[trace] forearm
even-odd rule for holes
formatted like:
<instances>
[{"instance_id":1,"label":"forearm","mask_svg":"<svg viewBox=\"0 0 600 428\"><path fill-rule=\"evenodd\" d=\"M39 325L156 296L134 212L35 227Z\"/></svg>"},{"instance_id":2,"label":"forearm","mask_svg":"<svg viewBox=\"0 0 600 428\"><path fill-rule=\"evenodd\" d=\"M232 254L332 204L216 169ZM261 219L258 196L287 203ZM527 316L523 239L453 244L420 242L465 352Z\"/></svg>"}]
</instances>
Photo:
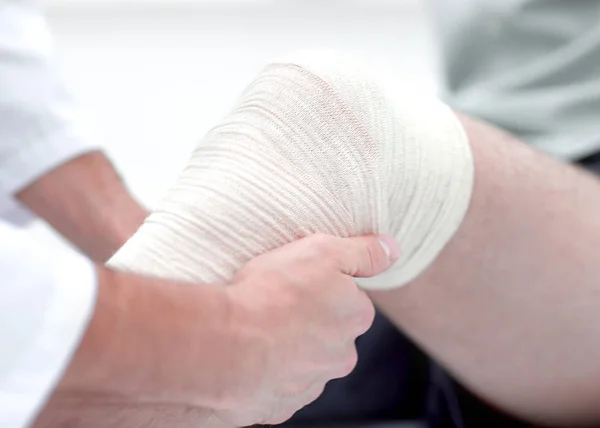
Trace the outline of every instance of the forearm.
<instances>
[{"instance_id":1,"label":"forearm","mask_svg":"<svg viewBox=\"0 0 600 428\"><path fill-rule=\"evenodd\" d=\"M600 332L598 325L600 310L600 272L598 260L600 249L600 181L572 167L563 165L548 158L488 126L463 118L475 157L476 173L474 193L468 213L461 228L433 265L411 285L393 291L371 293L374 300L403 329L477 393L510 412L532 420L572 425L579 420L600 418Z\"/></svg>"},{"instance_id":2,"label":"forearm","mask_svg":"<svg viewBox=\"0 0 600 428\"><path fill-rule=\"evenodd\" d=\"M234 361L227 360L238 356L236 338L229 320L229 302L219 287L179 285L163 281L146 279L115 273L99 267L99 295L94 315L85 335L62 380L36 423L35 427L55 427L72 423L90 428L112 426L119 421L125 426L150 426L158 415L168 418L169 410L183 402L189 404L188 417L193 413L196 422L208 419L212 413L209 409L221 403L225 375L234 368ZM187 399L192 394L197 401L192 403ZM198 310L200 301L202 310Z\"/></svg>"},{"instance_id":3,"label":"forearm","mask_svg":"<svg viewBox=\"0 0 600 428\"><path fill-rule=\"evenodd\" d=\"M17 194L18 199L47 222L66 238L96 262L104 262L121 247L142 223L147 213L131 196L109 161L101 152L91 152L70 161L48 173Z\"/></svg>"}]
</instances>

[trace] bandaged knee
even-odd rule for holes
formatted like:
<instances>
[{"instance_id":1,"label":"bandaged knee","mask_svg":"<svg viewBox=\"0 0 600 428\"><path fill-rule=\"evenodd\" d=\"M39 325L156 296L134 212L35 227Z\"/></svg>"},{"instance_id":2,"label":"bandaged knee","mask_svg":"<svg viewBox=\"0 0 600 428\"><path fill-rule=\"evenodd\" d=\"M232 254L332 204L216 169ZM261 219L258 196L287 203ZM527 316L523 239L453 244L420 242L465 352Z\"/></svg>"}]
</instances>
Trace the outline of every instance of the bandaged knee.
<instances>
[{"instance_id":1,"label":"bandaged knee","mask_svg":"<svg viewBox=\"0 0 600 428\"><path fill-rule=\"evenodd\" d=\"M195 150L179 178L140 229L109 262L109 266L120 270L201 283L227 283L243 265L254 257L301 238L318 233L347 237L371 234L386 234L396 237L402 251L400 258L391 269L374 278L356 280L364 289L389 289L407 284L428 268L455 234L466 214L473 188L474 164L469 144L459 120L448 107L437 101L409 95L357 61L329 51L301 51L279 58L268 65L242 95L232 112L207 134Z\"/></svg>"}]
</instances>

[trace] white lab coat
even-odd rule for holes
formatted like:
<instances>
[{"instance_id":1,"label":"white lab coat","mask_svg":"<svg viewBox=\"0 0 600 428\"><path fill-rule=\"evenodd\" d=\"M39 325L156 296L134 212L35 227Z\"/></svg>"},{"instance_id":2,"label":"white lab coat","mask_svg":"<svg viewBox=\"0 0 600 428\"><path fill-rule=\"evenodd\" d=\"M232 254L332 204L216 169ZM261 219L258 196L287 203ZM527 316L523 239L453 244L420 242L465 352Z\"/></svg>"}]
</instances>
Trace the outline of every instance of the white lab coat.
<instances>
[{"instance_id":1,"label":"white lab coat","mask_svg":"<svg viewBox=\"0 0 600 428\"><path fill-rule=\"evenodd\" d=\"M18 227L26 218L26 213L13 198L14 193L48 171L70 159L95 148L84 134L85 130L68 93L56 74L52 60L52 43L45 21L31 0L0 0L0 428L19 428L29 426L60 378L80 340L93 311L96 291L95 273L92 263L75 254L57 254L39 245Z\"/></svg>"}]
</instances>

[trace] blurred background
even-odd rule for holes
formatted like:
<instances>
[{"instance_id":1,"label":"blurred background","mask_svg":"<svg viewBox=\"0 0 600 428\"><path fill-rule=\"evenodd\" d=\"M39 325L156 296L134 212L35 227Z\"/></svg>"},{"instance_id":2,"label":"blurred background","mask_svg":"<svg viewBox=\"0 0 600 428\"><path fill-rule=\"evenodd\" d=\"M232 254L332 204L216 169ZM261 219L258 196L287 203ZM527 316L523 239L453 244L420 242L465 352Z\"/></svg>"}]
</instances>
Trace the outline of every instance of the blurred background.
<instances>
[{"instance_id":1,"label":"blurred background","mask_svg":"<svg viewBox=\"0 0 600 428\"><path fill-rule=\"evenodd\" d=\"M414 88L433 93L438 91L435 43L423 1L416 0L72 0L41 0L56 40L61 67L76 97L88 116L92 137L104 146L134 194L150 208L169 187L185 164L190 152L206 131L228 112L243 89L270 59L288 50L310 47L323 47L354 51L389 70L400 81L408 82ZM39 237L63 249L67 247L43 224L37 223L31 229Z\"/></svg>"}]
</instances>

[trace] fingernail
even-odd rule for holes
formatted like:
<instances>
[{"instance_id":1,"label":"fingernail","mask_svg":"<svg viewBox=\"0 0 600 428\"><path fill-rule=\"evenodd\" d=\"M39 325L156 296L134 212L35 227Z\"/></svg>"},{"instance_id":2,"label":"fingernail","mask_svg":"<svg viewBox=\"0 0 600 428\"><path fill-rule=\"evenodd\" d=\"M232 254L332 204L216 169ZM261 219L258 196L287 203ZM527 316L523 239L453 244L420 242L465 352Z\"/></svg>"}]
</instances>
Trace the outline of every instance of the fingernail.
<instances>
[{"instance_id":1,"label":"fingernail","mask_svg":"<svg viewBox=\"0 0 600 428\"><path fill-rule=\"evenodd\" d=\"M384 235L380 235L379 240L380 244L386 253L386 254L391 262L395 262L399 257L400 253L400 249L394 237Z\"/></svg>"}]
</instances>

